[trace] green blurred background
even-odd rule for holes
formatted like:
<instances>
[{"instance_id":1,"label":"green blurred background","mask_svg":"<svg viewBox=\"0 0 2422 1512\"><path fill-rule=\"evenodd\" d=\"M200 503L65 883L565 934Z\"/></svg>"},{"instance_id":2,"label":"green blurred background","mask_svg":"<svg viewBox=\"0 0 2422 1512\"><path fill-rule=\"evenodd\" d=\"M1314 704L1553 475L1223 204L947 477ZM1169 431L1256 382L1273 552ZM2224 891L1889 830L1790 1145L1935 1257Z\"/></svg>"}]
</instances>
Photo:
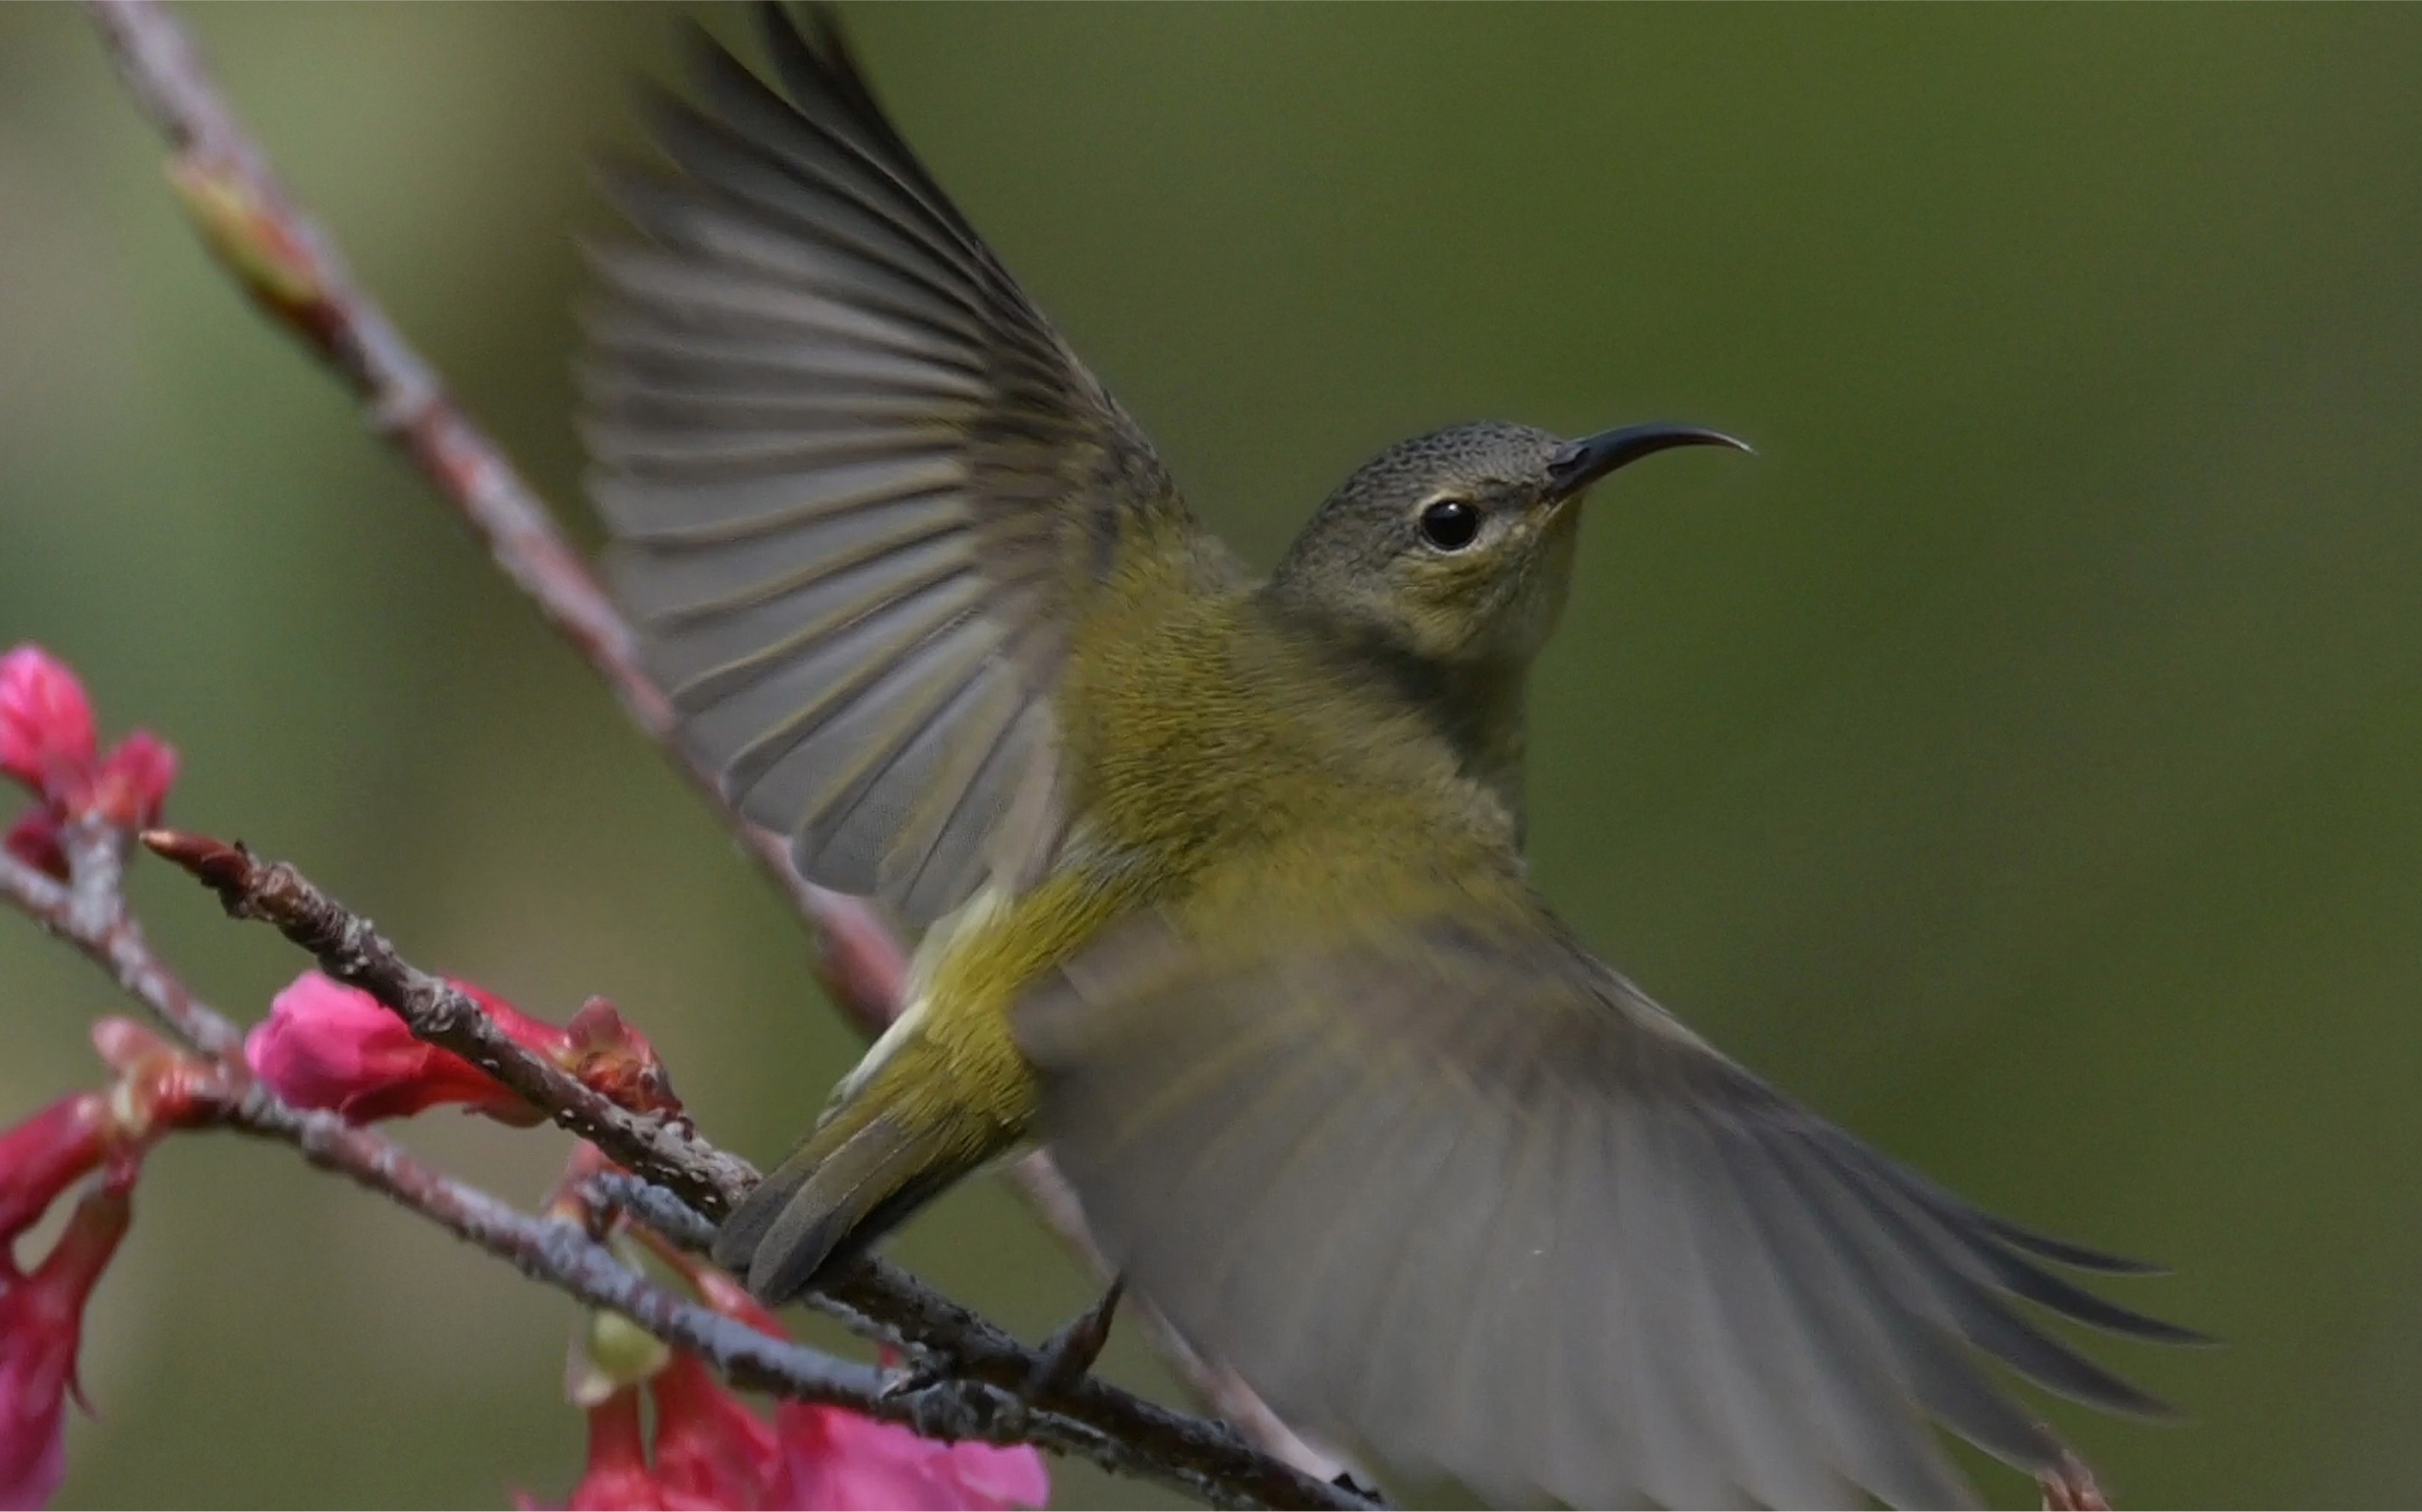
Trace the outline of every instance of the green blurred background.
<instances>
[{"instance_id":1,"label":"green blurred background","mask_svg":"<svg viewBox=\"0 0 2422 1512\"><path fill-rule=\"evenodd\" d=\"M2422 1043L2422 10L2398 9L928 8L853 13L863 52L909 136L1162 446L1199 509L1259 561L1356 461L1398 435L1490 415L1570 430L1675 416L1739 431L1761 456L1672 458L1629 477L1592 520L1569 621L1535 685L1533 852L1542 884L1590 940L1727 1047L1862 1133L2011 1215L2178 1267L2123 1298L2226 1336L2220 1353L2104 1352L2187 1409L2176 1427L2058 1417L2133 1505L2422 1502L2421 1141L2410 1105ZM414 953L554 1015L604 991L650 1030L708 1131L761 1158L778 1151L857 1049L810 985L800 931L601 692L326 379L243 306L196 246L85 22L65 8L0 8L0 644L40 639L86 672L111 728L148 722L186 755L173 816L296 858ZM273 1148L198 1137L159 1152L133 1239L96 1304L66 1501L107 1504L498 1504L511 1486L560 1496L579 1462L580 1421L557 1397L569 1304ZM364 277L552 498L577 500L569 372L592 148L631 139L629 81L677 66L675 14L648 8L367 7L192 12L233 98ZM1030 1334L1080 1305L1087 1285L1002 1192L978 1186L920 1219L897 1252ZM0 918L0 1115L95 1078L82 1035L118 1000L83 963ZM215 1001L251 1017L299 958L151 866L134 888L156 936ZM407 1137L512 1197L534 1200L560 1162L560 1142L435 1116ZM1066 1503L1130 1503L1143 1488L1064 1471ZM1161 1382L1124 1341L1115 1372Z\"/></svg>"}]
</instances>

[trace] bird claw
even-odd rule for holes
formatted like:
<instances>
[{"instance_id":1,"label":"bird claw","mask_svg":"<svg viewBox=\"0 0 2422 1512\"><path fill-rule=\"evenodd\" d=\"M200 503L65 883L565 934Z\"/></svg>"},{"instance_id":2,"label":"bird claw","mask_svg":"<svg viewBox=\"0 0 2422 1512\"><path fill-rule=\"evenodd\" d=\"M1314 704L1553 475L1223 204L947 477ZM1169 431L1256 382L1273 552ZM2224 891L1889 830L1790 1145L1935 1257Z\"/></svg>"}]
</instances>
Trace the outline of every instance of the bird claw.
<instances>
[{"instance_id":1,"label":"bird claw","mask_svg":"<svg viewBox=\"0 0 2422 1512\"><path fill-rule=\"evenodd\" d=\"M1114 1279L1094 1305L1057 1330L1042 1347L1020 1394L1028 1402L1068 1389L1082 1379L1091 1369L1107 1342L1124 1284L1124 1277Z\"/></svg>"},{"instance_id":2,"label":"bird claw","mask_svg":"<svg viewBox=\"0 0 2422 1512\"><path fill-rule=\"evenodd\" d=\"M879 1394L884 1400L894 1400L913 1395L945 1380L945 1374L931 1358L918 1356L897 1369L882 1387Z\"/></svg>"},{"instance_id":3,"label":"bird claw","mask_svg":"<svg viewBox=\"0 0 2422 1512\"><path fill-rule=\"evenodd\" d=\"M1382 1491L1376 1484L1360 1480L1351 1470L1342 1470L1330 1478L1329 1484L1376 1504L1380 1504Z\"/></svg>"}]
</instances>

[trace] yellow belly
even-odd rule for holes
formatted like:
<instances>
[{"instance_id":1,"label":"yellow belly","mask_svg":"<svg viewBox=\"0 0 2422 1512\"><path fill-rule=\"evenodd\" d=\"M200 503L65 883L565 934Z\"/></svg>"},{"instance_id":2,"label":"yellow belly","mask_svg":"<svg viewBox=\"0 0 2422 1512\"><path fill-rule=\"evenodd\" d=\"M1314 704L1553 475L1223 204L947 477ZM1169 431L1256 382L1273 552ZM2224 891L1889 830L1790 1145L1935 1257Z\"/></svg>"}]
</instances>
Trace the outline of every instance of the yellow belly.
<instances>
[{"instance_id":1,"label":"yellow belly","mask_svg":"<svg viewBox=\"0 0 2422 1512\"><path fill-rule=\"evenodd\" d=\"M879 1109L922 1125L949 1125L952 1145L987 1160L1008 1153L1027 1137L1035 1116L1032 1078L1012 1037L1011 1010L1030 985L1068 960L1107 923L1142 901L1138 890L1071 869L1053 874L1021 897L989 887L927 934L912 967L908 1006L836 1090L826 1119L855 1124Z\"/></svg>"}]
</instances>

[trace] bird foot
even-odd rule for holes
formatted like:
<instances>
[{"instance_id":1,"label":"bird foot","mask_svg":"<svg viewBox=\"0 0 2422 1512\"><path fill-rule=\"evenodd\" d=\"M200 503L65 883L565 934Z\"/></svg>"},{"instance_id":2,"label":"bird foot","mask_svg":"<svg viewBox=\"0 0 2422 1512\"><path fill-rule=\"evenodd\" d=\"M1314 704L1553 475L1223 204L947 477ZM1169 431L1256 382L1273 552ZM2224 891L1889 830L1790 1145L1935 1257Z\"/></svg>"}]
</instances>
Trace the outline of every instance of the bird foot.
<instances>
[{"instance_id":1,"label":"bird foot","mask_svg":"<svg viewBox=\"0 0 2422 1512\"><path fill-rule=\"evenodd\" d=\"M1042 1346L1036 1364L1028 1377L1021 1394L1030 1402L1073 1386L1088 1374L1108 1340L1124 1284L1123 1277L1114 1279L1094 1305L1056 1331Z\"/></svg>"}]
</instances>

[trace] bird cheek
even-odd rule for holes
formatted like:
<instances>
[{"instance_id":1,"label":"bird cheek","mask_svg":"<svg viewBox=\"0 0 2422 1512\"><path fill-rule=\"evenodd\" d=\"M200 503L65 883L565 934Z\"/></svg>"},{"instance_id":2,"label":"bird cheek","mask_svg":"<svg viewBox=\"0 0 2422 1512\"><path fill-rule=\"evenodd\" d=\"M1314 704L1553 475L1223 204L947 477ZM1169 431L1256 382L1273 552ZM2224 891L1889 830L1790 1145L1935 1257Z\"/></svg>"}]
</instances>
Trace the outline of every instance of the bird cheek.
<instances>
[{"instance_id":1,"label":"bird cheek","mask_svg":"<svg viewBox=\"0 0 2422 1512\"><path fill-rule=\"evenodd\" d=\"M1432 659L1455 659L1470 640L1478 607L1471 602L1471 582L1442 561L1430 561L1400 577L1393 593L1394 615L1406 644L1420 656Z\"/></svg>"}]
</instances>

